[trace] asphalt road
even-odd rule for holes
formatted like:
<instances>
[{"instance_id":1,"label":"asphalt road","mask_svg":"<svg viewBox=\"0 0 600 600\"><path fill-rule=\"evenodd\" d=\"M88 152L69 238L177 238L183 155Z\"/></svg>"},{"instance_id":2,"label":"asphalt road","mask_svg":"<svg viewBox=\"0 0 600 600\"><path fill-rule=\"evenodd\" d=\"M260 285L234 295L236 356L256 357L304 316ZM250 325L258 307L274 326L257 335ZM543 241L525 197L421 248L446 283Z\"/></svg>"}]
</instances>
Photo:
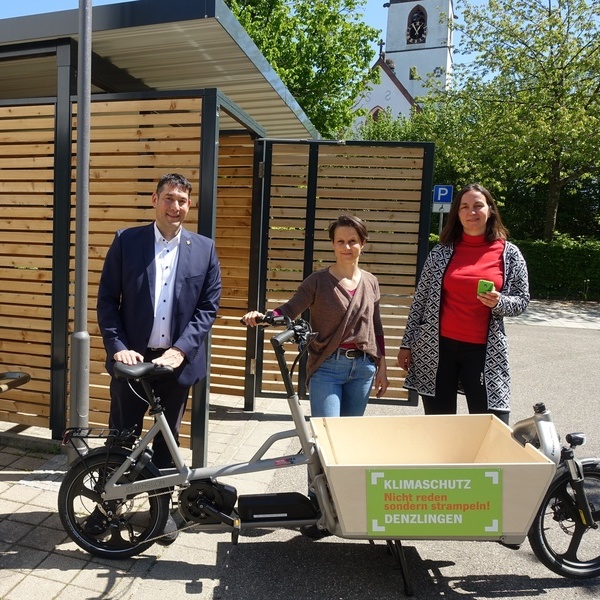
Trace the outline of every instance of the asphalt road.
<instances>
[{"instance_id":1,"label":"asphalt road","mask_svg":"<svg viewBox=\"0 0 600 600\"><path fill-rule=\"evenodd\" d=\"M363 599L385 600L405 597L401 575L383 541L373 545L368 542L331 537L318 541L312 541L299 535L297 531L257 531L241 537L239 545L222 549L223 553L229 553L214 597L229 600L268 599L275 600L340 600ZM511 423L530 415L533 403L544 401L552 413L559 432L563 435L571 431L587 431L589 441L579 452L579 456L600 456L600 422L597 409L600 384L600 329L550 327L508 323L513 384ZM532 599L555 600L600 598L600 580L572 580L555 575L537 560L526 541L519 550L511 550L493 542L419 541L403 542L415 599ZM277 472L270 492L301 490L307 485L304 469L286 469ZM422 414L422 408L409 408L382 403L369 405L369 414Z\"/></svg>"}]
</instances>

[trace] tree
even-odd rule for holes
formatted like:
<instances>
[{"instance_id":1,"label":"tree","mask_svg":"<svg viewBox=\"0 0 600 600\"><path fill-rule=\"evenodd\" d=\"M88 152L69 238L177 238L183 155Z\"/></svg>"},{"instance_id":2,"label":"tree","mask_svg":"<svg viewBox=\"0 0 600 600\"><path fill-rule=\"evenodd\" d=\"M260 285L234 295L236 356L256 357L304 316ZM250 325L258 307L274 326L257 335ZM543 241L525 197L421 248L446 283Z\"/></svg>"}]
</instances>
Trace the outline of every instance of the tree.
<instances>
[{"instance_id":1,"label":"tree","mask_svg":"<svg viewBox=\"0 0 600 600\"><path fill-rule=\"evenodd\" d=\"M420 108L406 121L372 123L358 134L365 139L389 139L390 131L400 139L434 141L436 145L435 181L459 184L477 180L490 189L513 216L518 233L528 237L541 236L549 242L557 225L559 201L572 204L575 210L567 205L560 223L564 232L566 216L583 209L589 227L584 228L587 235L598 230L598 197L591 192L600 176L600 2L579 0L490 0L483 6L475 7L465 0L461 17L454 22L461 35L455 55L468 54L470 61L455 65L450 88L435 90L426 97L418 99Z\"/></svg>"},{"instance_id":2,"label":"tree","mask_svg":"<svg viewBox=\"0 0 600 600\"><path fill-rule=\"evenodd\" d=\"M352 109L355 99L369 82L376 81L378 74L371 69L375 53L371 44L379 37L379 31L361 22L362 14L356 11L364 5L364 0L226 0L232 11L308 116L323 137L337 137L355 119Z\"/></svg>"},{"instance_id":3,"label":"tree","mask_svg":"<svg viewBox=\"0 0 600 600\"><path fill-rule=\"evenodd\" d=\"M440 103L424 99L419 106L413 109L409 117L401 115L394 116L390 108L379 112L375 118L370 114L355 132L348 131L355 139L389 141L433 142L435 146L434 181L438 183L451 184L455 186L478 181L487 186L497 187L497 182L483 181L481 175L482 168L472 151L471 147L467 140L472 127L470 109L465 109L461 98L446 98L446 102Z\"/></svg>"},{"instance_id":4,"label":"tree","mask_svg":"<svg viewBox=\"0 0 600 600\"><path fill-rule=\"evenodd\" d=\"M402 115L394 116L389 108L379 112L376 118L369 115L357 130L348 132L354 139L390 141L432 141L435 145L435 154L433 178L435 183L451 184L458 188L467 183L479 182L492 191L501 207L503 220L510 230L511 236L521 240L529 239L536 240L543 238L543 217L547 199L547 185L533 185L507 170L500 176L494 164L494 156L499 152L496 144L487 144L491 149L488 156L483 143L476 147L477 139L470 140L470 135L478 118L477 113L466 99L453 96L454 102L434 103L427 99L408 118ZM587 238L600 239L600 175L595 175L576 183L570 184L562 191L563 202L557 217L556 227L559 232L578 239Z\"/></svg>"},{"instance_id":5,"label":"tree","mask_svg":"<svg viewBox=\"0 0 600 600\"><path fill-rule=\"evenodd\" d=\"M561 193L568 187L584 185L589 178L596 178L600 168L600 3L594 0L490 0L479 8L464 0L461 20L454 25L461 35L460 54L469 54L472 60L457 67L453 75L454 82L451 89L438 95L436 102L457 101L470 108L473 126L468 141L479 157L479 163L493 169L498 179L523 181L528 187L545 186L547 193L543 238L549 242L555 229Z\"/></svg>"}]
</instances>

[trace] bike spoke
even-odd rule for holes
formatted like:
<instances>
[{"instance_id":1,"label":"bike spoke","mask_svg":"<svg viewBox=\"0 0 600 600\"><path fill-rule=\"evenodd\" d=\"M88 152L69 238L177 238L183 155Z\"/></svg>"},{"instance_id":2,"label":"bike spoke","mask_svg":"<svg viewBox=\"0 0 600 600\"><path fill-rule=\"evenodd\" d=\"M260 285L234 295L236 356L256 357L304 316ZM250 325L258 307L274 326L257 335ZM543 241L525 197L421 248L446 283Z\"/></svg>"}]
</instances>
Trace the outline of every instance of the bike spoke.
<instances>
[{"instance_id":1,"label":"bike spoke","mask_svg":"<svg viewBox=\"0 0 600 600\"><path fill-rule=\"evenodd\" d=\"M587 529L587 527L578 521L574 523L574 528L572 533L572 537L568 547L566 551L563 555L569 561L574 563L578 561L578 552L584 535Z\"/></svg>"},{"instance_id":2,"label":"bike spoke","mask_svg":"<svg viewBox=\"0 0 600 600\"><path fill-rule=\"evenodd\" d=\"M102 498L99 493L92 489L86 488L88 487L83 487L79 492L79 496L88 499L94 503L98 504L102 502Z\"/></svg>"},{"instance_id":3,"label":"bike spoke","mask_svg":"<svg viewBox=\"0 0 600 600\"><path fill-rule=\"evenodd\" d=\"M119 525L110 528L110 539L106 542L108 546L115 549L122 548L128 548L133 544L137 543L136 537L133 532L132 528L126 526ZM126 536L126 532L130 534Z\"/></svg>"},{"instance_id":4,"label":"bike spoke","mask_svg":"<svg viewBox=\"0 0 600 600\"><path fill-rule=\"evenodd\" d=\"M566 516L570 519L576 520L577 518L576 514L577 512L575 500L566 487L557 492L555 498L557 503L560 507L561 512L564 513L561 520L564 520Z\"/></svg>"}]
</instances>

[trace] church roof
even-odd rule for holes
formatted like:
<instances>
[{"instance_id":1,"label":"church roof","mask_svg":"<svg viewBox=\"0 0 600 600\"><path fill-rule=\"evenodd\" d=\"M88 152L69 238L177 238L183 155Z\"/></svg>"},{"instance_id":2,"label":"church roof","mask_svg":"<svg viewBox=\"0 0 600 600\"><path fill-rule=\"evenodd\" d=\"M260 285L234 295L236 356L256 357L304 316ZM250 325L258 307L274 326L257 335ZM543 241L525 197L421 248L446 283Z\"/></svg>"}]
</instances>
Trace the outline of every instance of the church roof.
<instances>
[{"instance_id":1,"label":"church roof","mask_svg":"<svg viewBox=\"0 0 600 600\"><path fill-rule=\"evenodd\" d=\"M407 101L413 107L416 103L412 95L408 91L397 76L395 70L391 68L389 64L386 61L384 55L380 55L373 67L373 69L380 68L385 75Z\"/></svg>"}]
</instances>

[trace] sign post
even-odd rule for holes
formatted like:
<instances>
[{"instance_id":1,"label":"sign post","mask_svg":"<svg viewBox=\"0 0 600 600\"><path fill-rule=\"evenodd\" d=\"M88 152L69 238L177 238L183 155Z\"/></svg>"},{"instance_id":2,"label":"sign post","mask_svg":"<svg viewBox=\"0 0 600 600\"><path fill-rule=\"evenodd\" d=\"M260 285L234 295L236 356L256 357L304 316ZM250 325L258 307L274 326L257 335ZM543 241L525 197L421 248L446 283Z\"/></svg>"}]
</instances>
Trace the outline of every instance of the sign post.
<instances>
[{"instance_id":1,"label":"sign post","mask_svg":"<svg viewBox=\"0 0 600 600\"><path fill-rule=\"evenodd\" d=\"M439 214L439 234L441 234L443 223L443 214L449 212L453 194L453 185L435 185L433 191L433 197L432 212L435 212Z\"/></svg>"}]
</instances>

